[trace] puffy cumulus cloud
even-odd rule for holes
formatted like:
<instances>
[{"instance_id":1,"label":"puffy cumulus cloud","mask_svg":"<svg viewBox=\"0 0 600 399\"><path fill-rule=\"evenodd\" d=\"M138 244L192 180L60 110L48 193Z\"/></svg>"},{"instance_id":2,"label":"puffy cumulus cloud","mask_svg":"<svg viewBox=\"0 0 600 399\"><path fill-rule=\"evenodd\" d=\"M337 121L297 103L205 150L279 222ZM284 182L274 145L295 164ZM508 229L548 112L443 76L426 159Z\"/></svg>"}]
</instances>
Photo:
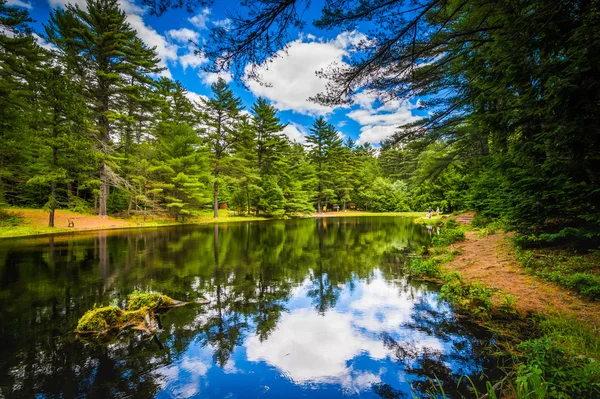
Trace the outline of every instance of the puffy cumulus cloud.
<instances>
[{"instance_id":1,"label":"puffy cumulus cloud","mask_svg":"<svg viewBox=\"0 0 600 399\"><path fill-rule=\"evenodd\" d=\"M191 91L186 91L185 96L191 101L196 104L200 104L209 99L205 96Z\"/></svg>"},{"instance_id":2,"label":"puffy cumulus cloud","mask_svg":"<svg viewBox=\"0 0 600 399\"><path fill-rule=\"evenodd\" d=\"M257 96L262 96L270 100L274 106L280 110L292 110L299 113L311 115L323 115L333 111L333 108L311 102L307 99L325 91L327 81L316 76L316 71L326 68L334 63L343 65L345 56L357 45L367 38L361 33L354 31L341 33L335 38L328 41L318 40L313 36L302 37L295 41L291 42L287 48L278 52L271 60L260 66L258 72L264 84L251 80L247 80L247 86ZM247 74L252 66L248 65L246 68Z\"/></svg>"},{"instance_id":3,"label":"puffy cumulus cloud","mask_svg":"<svg viewBox=\"0 0 600 399\"><path fill-rule=\"evenodd\" d=\"M364 370L360 370L352 359L366 354L373 360L386 360L391 355L380 338L382 333L396 334L400 328L399 342L405 342L418 351L429 350L443 351L445 345L440 340L423 332L408 329L402 330L402 326L413 318L415 300L411 295L422 296L426 295L423 291L405 292L384 279L378 270L368 282L362 282L352 291L344 287L338 302L338 308L320 315L310 307L301 307L282 315L277 327L265 341L261 342L258 336L250 336L245 342L247 356L249 361L264 361L277 368L298 383L322 382L339 384L350 390L360 391L380 381L380 375ZM291 295L290 304L306 296L311 284L303 284Z\"/></svg>"},{"instance_id":4,"label":"puffy cumulus cloud","mask_svg":"<svg viewBox=\"0 0 600 399\"><path fill-rule=\"evenodd\" d=\"M209 20L209 16L211 12L210 8L206 8L196 15L192 17L188 18L188 21L192 23L195 27L201 30L203 30L207 29L207 23Z\"/></svg>"},{"instance_id":5,"label":"puffy cumulus cloud","mask_svg":"<svg viewBox=\"0 0 600 399\"><path fill-rule=\"evenodd\" d=\"M184 71L184 73L189 66L193 69L197 68L208 60L206 58L196 53L194 48L189 48L187 52L182 55L180 55L178 59Z\"/></svg>"},{"instance_id":6,"label":"puffy cumulus cloud","mask_svg":"<svg viewBox=\"0 0 600 399\"><path fill-rule=\"evenodd\" d=\"M277 367L291 377L296 383L317 382L339 383L345 386L351 385L353 371L347 367L347 361L367 351L373 359L384 359L387 355L387 351L379 339L371 339L360 334L352 328L352 315L335 312L329 312L322 316L317 313L312 309L300 309L288 314L283 314L277 328L262 344L258 336L252 336L245 343L248 360L253 361L265 361Z\"/></svg>"},{"instance_id":7,"label":"puffy cumulus cloud","mask_svg":"<svg viewBox=\"0 0 600 399\"><path fill-rule=\"evenodd\" d=\"M32 7L31 3L19 0L8 0L6 3L6 5L11 6L23 7L24 8L31 9Z\"/></svg>"},{"instance_id":8,"label":"puffy cumulus cloud","mask_svg":"<svg viewBox=\"0 0 600 399\"><path fill-rule=\"evenodd\" d=\"M197 74L205 85L210 85L217 82L220 77L228 83L231 82L233 78L231 74L232 73L227 72L217 73L201 71Z\"/></svg>"},{"instance_id":9,"label":"puffy cumulus cloud","mask_svg":"<svg viewBox=\"0 0 600 399\"><path fill-rule=\"evenodd\" d=\"M304 144L306 141L307 132L303 126L290 122L284 129L282 133L288 137L292 141Z\"/></svg>"},{"instance_id":10,"label":"puffy cumulus cloud","mask_svg":"<svg viewBox=\"0 0 600 399\"><path fill-rule=\"evenodd\" d=\"M353 99L355 104L359 105L359 108L348 113L347 116L361 125L361 132L356 144L372 143L376 144L393 135L398 126L418 121L421 117L413 115L412 111L419 106L406 101L393 100L381 102L377 96L371 93L358 93Z\"/></svg>"},{"instance_id":11,"label":"puffy cumulus cloud","mask_svg":"<svg viewBox=\"0 0 600 399\"><path fill-rule=\"evenodd\" d=\"M194 42L198 41L199 37L199 32L186 28L179 29L173 29L166 32L166 35L176 41L183 43L187 43L190 41L194 41Z\"/></svg>"}]
</instances>

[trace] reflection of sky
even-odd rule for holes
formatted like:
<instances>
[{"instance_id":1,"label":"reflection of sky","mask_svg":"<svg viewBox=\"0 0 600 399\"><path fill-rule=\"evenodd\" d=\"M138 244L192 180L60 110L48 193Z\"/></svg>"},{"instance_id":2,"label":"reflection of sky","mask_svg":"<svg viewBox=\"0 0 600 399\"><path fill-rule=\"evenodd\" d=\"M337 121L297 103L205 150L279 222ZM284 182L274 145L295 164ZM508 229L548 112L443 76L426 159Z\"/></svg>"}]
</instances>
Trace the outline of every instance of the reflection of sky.
<instances>
[{"instance_id":1,"label":"reflection of sky","mask_svg":"<svg viewBox=\"0 0 600 399\"><path fill-rule=\"evenodd\" d=\"M452 339L443 340L414 327L415 307L425 307L450 315L449 307L438 304L436 295L401 281L387 282L377 270L370 280L355 280L351 290L348 285L343 287L335 307L321 314L314 309L312 298L307 296L312 283L309 279L294 289L286 305L288 312L282 314L274 331L262 343L252 328L235 350L225 367L220 368L213 363L214 348L202 345L199 340L191 344L178 361L157 371L163 382L163 389L156 397L220 397L237 398L302 397L308 395L312 397L354 396L374 397L373 384L385 383L396 389L408 392L411 378L403 372L406 363L398 361L394 352L384 345L383 335L409 347L418 355L424 351L448 353L452 350ZM464 364L453 364L444 364L459 373L465 373ZM405 360L414 366L415 361Z\"/></svg>"}]
</instances>

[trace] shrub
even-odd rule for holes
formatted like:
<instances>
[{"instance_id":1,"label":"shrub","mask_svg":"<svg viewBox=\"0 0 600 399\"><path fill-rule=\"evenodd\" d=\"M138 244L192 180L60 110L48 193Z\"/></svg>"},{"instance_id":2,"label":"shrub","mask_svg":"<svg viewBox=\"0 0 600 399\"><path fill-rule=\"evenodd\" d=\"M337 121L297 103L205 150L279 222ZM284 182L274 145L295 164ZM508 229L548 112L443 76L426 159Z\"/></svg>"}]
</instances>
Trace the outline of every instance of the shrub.
<instances>
[{"instance_id":1,"label":"shrub","mask_svg":"<svg viewBox=\"0 0 600 399\"><path fill-rule=\"evenodd\" d=\"M425 276L434 278L438 278L442 275L434 260L433 259L413 258L407 264L405 269L409 274L414 275Z\"/></svg>"},{"instance_id":2,"label":"shrub","mask_svg":"<svg viewBox=\"0 0 600 399\"><path fill-rule=\"evenodd\" d=\"M455 243L460 242L465 240L465 231L461 228L446 228L442 229L439 235L433 237L432 242L432 246L447 246Z\"/></svg>"},{"instance_id":3,"label":"shrub","mask_svg":"<svg viewBox=\"0 0 600 399\"><path fill-rule=\"evenodd\" d=\"M23 221L24 217L22 213L9 212L1 208L0 209L0 227L14 227L18 225Z\"/></svg>"}]
</instances>

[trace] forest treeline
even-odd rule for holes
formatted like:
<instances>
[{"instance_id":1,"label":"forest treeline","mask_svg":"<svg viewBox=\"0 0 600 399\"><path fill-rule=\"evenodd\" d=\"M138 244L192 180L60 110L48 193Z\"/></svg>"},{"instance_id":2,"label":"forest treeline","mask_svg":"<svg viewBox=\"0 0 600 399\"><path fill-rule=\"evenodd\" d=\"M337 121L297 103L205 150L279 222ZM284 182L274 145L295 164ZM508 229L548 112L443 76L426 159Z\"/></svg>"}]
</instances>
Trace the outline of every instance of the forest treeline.
<instances>
[{"instance_id":1,"label":"forest treeline","mask_svg":"<svg viewBox=\"0 0 600 399\"><path fill-rule=\"evenodd\" d=\"M345 103L361 90L388 99L419 98L427 116L412 125L403 126L378 149L346 140L325 119L316 119L304 146L290 141L282 134L285 124L267 102L260 98L247 111L225 82L216 82L207 101L191 102L180 84L161 77L156 52L141 41L114 0L88 0L86 10L73 6L53 11L43 37L54 49L41 49L33 38L26 9L6 6L6 0L0 0L2 31L0 35L0 194L7 205L96 211L100 214L167 213L178 219L224 203L240 213L282 215L348 205L375 211L423 210L430 206L444 210L473 209L484 219L502 219L509 228L536 234L547 232L586 239L600 237L600 137L600 17L598 1L450 1L446 0L349 2L342 8L338 0L324 0L322 16L313 22L318 28L352 30L365 21L375 27L369 33L375 40L364 40L348 53L347 63L318 72L329 80L328 90L312 100L329 105ZM247 65L260 65L287 43L286 30L303 25L305 0L261 0L241 5L227 29L213 26L201 51L212 63L213 71L230 70L237 78L248 72ZM208 4L211 0L141 1L156 15L174 6Z\"/></svg>"},{"instance_id":2,"label":"forest treeline","mask_svg":"<svg viewBox=\"0 0 600 399\"><path fill-rule=\"evenodd\" d=\"M356 145L350 138L343 141L341 133L321 117L314 121L304 145L291 141L282 133L287 124L280 120L274 107L260 97L247 111L225 81L220 80L211 86L212 96L197 102L189 99L182 84L157 75L161 71L155 50L143 43L128 23L116 0L89 0L86 9L71 6L53 11L45 28L45 39L53 49L44 49L38 45L29 26L30 20L26 9L8 6L1 0L1 24L6 27L0 35L1 56L0 153L0 200L11 206L43 208L49 211L51 226L55 208L66 208L78 211L94 211L100 215L167 214L178 220L192 216L201 210L213 208L216 217L219 205L225 202L236 212L276 216L350 207L378 211L405 211L424 208L428 205L447 207L442 198L416 199L410 189L410 174L389 179L388 166L370 144Z\"/></svg>"}]
</instances>

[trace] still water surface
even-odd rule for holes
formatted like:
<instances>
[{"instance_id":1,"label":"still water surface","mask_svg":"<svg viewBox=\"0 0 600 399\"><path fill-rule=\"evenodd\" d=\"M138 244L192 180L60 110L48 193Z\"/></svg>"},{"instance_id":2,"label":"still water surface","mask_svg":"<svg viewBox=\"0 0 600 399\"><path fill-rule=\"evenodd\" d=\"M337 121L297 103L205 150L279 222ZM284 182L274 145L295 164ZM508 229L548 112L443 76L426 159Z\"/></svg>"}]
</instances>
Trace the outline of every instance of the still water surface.
<instances>
[{"instance_id":1,"label":"still water surface","mask_svg":"<svg viewBox=\"0 0 600 399\"><path fill-rule=\"evenodd\" d=\"M99 232L65 236L0 240L0 398L254 398L342 397L423 398L437 377L451 397L461 396L455 389L461 375L477 376L493 367L490 360L480 355L494 339L456 317L451 307L439 298L438 287L403 276L401 269L409 254L429 242L428 230L405 219L390 217L364 217L358 218L317 219ZM201 298L210 299L209 305L192 304L172 310L161 317L163 331L153 338L134 331L124 333L106 347L78 341L71 333L80 316L96 304L124 303L127 295L136 289L160 292L179 300L192 302Z\"/></svg>"}]
</instances>

